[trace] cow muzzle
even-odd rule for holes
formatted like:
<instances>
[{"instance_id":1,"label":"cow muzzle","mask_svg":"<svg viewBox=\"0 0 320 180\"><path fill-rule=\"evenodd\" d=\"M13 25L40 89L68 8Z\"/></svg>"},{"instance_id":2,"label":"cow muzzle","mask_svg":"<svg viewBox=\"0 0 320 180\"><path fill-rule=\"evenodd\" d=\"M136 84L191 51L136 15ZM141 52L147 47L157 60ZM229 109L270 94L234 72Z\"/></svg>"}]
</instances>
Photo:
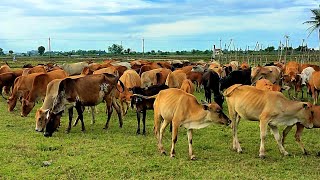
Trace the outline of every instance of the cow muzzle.
<instances>
[{"instance_id":1,"label":"cow muzzle","mask_svg":"<svg viewBox=\"0 0 320 180\"><path fill-rule=\"evenodd\" d=\"M46 132L44 134L45 137L52 137L52 133Z\"/></svg>"}]
</instances>

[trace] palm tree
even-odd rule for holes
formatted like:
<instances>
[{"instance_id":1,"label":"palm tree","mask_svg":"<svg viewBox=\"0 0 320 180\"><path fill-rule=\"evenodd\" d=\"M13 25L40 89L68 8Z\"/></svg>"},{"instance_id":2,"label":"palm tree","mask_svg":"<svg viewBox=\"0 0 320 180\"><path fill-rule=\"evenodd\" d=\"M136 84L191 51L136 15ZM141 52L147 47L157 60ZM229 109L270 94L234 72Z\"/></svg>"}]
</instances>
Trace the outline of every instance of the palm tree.
<instances>
[{"instance_id":1,"label":"palm tree","mask_svg":"<svg viewBox=\"0 0 320 180\"><path fill-rule=\"evenodd\" d=\"M306 21L302 24L311 24L311 26L306 30L309 30L308 38L312 32L317 29L318 29L318 35L319 51L320 49L320 4L318 9L311 9L311 11L313 15L309 21Z\"/></svg>"}]
</instances>

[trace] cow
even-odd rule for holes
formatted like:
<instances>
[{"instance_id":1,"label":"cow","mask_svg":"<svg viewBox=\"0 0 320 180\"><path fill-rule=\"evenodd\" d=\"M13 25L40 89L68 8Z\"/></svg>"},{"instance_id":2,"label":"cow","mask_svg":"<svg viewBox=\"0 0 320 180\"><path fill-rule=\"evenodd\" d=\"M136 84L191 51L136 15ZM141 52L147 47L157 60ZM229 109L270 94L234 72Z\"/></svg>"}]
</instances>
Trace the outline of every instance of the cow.
<instances>
[{"instance_id":1,"label":"cow","mask_svg":"<svg viewBox=\"0 0 320 180\"><path fill-rule=\"evenodd\" d=\"M173 88L168 89L160 91L155 100L154 105L154 129L155 135L158 140L158 148L162 154L166 154L162 143L163 135L164 131L168 124L172 123L172 145L170 153L170 157L175 157L175 145L177 141L178 128L181 126L185 127L187 130L189 146L189 155L191 160L195 159L192 148L192 135L193 129L198 129L206 127L212 123L223 124L229 125L230 121L229 118L224 114L221 107L217 103L207 104L207 103L202 105L198 103L196 97L179 89ZM161 127L160 129L160 124L162 121Z\"/></svg>"},{"instance_id":2,"label":"cow","mask_svg":"<svg viewBox=\"0 0 320 180\"><path fill-rule=\"evenodd\" d=\"M9 89L9 91L12 86L13 86L14 82L17 77L21 76L22 72L20 71L16 71L18 72L12 71L14 72L8 72L0 74L0 94L6 101L7 99L3 96L2 91L4 86L5 87Z\"/></svg>"},{"instance_id":3,"label":"cow","mask_svg":"<svg viewBox=\"0 0 320 180\"><path fill-rule=\"evenodd\" d=\"M84 67L88 67L90 65L86 62L77 62L79 63L75 63L69 64L65 63L62 65L60 67L67 72L70 76L74 75L78 75L81 74L82 71Z\"/></svg>"},{"instance_id":4,"label":"cow","mask_svg":"<svg viewBox=\"0 0 320 180\"><path fill-rule=\"evenodd\" d=\"M309 82L309 86L314 100L313 104L315 105L316 103L317 105L318 99L320 88L320 71L314 71L311 76Z\"/></svg>"},{"instance_id":5,"label":"cow","mask_svg":"<svg viewBox=\"0 0 320 180\"><path fill-rule=\"evenodd\" d=\"M278 92L260 90L252 86L237 84L230 87L224 91L224 95L227 101L230 119L232 120L233 144L233 149L238 152L242 152L238 138L237 129L238 124L241 118L253 121L260 121L260 136L261 140L259 158L265 158L265 149L264 147L267 130L267 126L269 126L277 142L280 152L284 155L288 155L288 153L282 145L277 125L284 125L291 126L298 122L299 122L309 128L313 127L312 118L312 112L310 103L288 100L282 93Z\"/></svg>"},{"instance_id":6,"label":"cow","mask_svg":"<svg viewBox=\"0 0 320 180\"><path fill-rule=\"evenodd\" d=\"M295 124L297 128L295 134L295 139L296 141L299 145L303 153L303 154L307 155L308 153L308 152L305 148L301 140L301 136L304 129L304 125L301 124L301 123L297 123ZM313 128L320 128L320 106L314 105L313 107L312 105L313 119ZM294 125L290 126L288 126L283 130L282 141L282 145L284 145L285 139L287 135L290 131ZM320 152L318 152L318 157L320 154Z\"/></svg>"},{"instance_id":7,"label":"cow","mask_svg":"<svg viewBox=\"0 0 320 180\"><path fill-rule=\"evenodd\" d=\"M280 84L281 78L281 69L275 66L264 66L266 67L260 66L254 67L251 73L251 81L253 85L260 79L268 79L273 84Z\"/></svg>"},{"instance_id":8,"label":"cow","mask_svg":"<svg viewBox=\"0 0 320 180\"><path fill-rule=\"evenodd\" d=\"M56 70L44 74L40 74L34 78L33 82L32 83L32 87L28 94L26 98L22 100L22 108L21 117L25 117L28 115L35 105L35 103L38 98L43 99L45 98L46 93L46 89L49 82L55 79L62 79L66 77L67 77L67 73L63 70Z\"/></svg>"},{"instance_id":9,"label":"cow","mask_svg":"<svg viewBox=\"0 0 320 180\"><path fill-rule=\"evenodd\" d=\"M202 81L204 88L206 101L210 103L211 103L211 93L213 92L214 96L214 100L221 108L224 101L224 99L221 93L219 88L220 86L220 79L219 74L212 70L208 70L203 74Z\"/></svg>"},{"instance_id":10,"label":"cow","mask_svg":"<svg viewBox=\"0 0 320 180\"><path fill-rule=\"evenodd\" d=\"M222 91L227 88L235 84L238 84L251 85L251 68L243 70L238 70L232 71L229 75L225 77L220 80L220 91Z\"/></svg>"},{"instance_id":11,"label":"cow","mask_svg":"<svg viewBox=\"0 0 320 180\"><path fill-rule=\"evenodd\" d=\"M102 102L102 101L106 102L108 117L104 129L107 129L108 127L112 112L112 109L114 106L118 114L119 121L119 125L121 128L123 124L121 111L119 107L115 102L114 93L116 89L117 83L120 79L116 76L108 74L99 74L95 75L89 75L75 79L70 78L66 78L60 82L57 97L54 101L53 105L49 113L48 122L45 129L44 136L49 138L57 128L59 123L55 117L61 115L65 108L67 104L72 104L77 110L79 118L82 124L82 131L85 131L83 120L82 109L83 106L94 106ZM71 121L69 118L69 125L66 132L69 132L71 128ZM121 82L122 89L124 89L123 83Z\"/></svg>"},{"instance_id":12,"label":"cow","mask_svg":"<svg viewBox=\"0 0 320 180\"><path fill-rule=\"evenodd\" d=\"M149 71L155 69L162 68L158 63L154 62L150 63L149 63L145 65L143 65L140 69L139 74L141 77L141 74L147 71Z\"/></svg>"},{"instance_id":13,"label":"cow","mask_svg":"<svg viewBox=\"0 0 320 180\"><path fill-rule=\"evenodd\" d=\"M40 65L30 68L24 69L24 71L22 73L23 76L34 73L47 73L47 71L44 66Z\"/></svg>"},{"instance_id":14,"label":"cow","mask_svg":"<svg viewBox=\"0 0 320 180\"><path fill-rule=\"evenodd\" d=\"M148 71L147 71L141 74L141 86L142 88L146 88L153 85L157 85L158 84L158 80L157 73L161 72L164 69L162 68L157 68L159 69L155 69Z\"/></svg>"},{"instance_id":15,"label":"cow","mask_svg":"<svg viewBox=\"0 0 320 180\"><path fill-rule=\"evenodd\" d=\"M295 97L297 97L297 93L301 91L301 78L299 75L301 71L301 67L299 63L291 61L285 65L285 68L282 81L283 85L288 85L286 86L292 87L288 90L288 94L290 98L291 96L290 89L294 89L295 95Z\"/></svg>"},{"instance_id":16,"label":"cow","mask_svg":"<svg viewBox=\"0 0 320 180\"><path fill-rule=\"evenodd\" d=\"M280 86L276 84L272 84L269 80L265 79L261 79L257 81L256 80L256 85L254 86L258 89L264 90L275 91L281 92L279 91L281 91L281 87Z\"/></svg>"},{"instance_id":17,"label":"cow","mask_svg":"<svg viewBox=\"0 0 320 180\"><path fill-rule=\"evenodd\" d=\"M0 74L8 72L11 72L11 69L8 64L6 64L1 66L0 67Z\"/></svg>"},{"instance_id":18,"label":"cow","mask_svg":"<svg viewBox=\"0 0 320 180\"><path fill-rule=\"evenodd\" d=\"M142 117L143 129L142 133L144 136L146 132L145 128L146 110L154 109L153 108L154 98L146 99L138 95L146 96L150 96L158 94L160 91L165 89L170 88L166 85L162 84L160 85L155 85L151 86L146 89L145 89L138 87L133 87L132 90L133 94L131 97L131 106L133 109L135 105L136 110L137 120L137 129L136 133L139 134L140 134L140 124L141 114L142 112Z\"/></svg>"},{"instance_id":19,"label":"cow","mask_svg":"<svg viewBox=\"0 0 320 180\"><path fill-rule=\"evenodd\" d=\"M32 89L32 85L34 78L40 74L44 74L42 73L33 73L24 76L20 76L15 79L14 84L14 88L13 88L11 96L9 97L7 101L8 107L8 111L11 112L15 108L17 100L21 97L26 98L26 95L27 97L29 91Z\"/></svg>"},{"instance_id":20,"label":"cow","mask_svg":"<svg viewBox=\"0 0 320 180\"><path fill-rule=\"evenodd\" d=\"M242 70L249 69L250 67L250 66L247 62L243 62L240 66L239 69Z\"/></svg>"},{"instance_id":21,"label":"cow","mask_svg":"<svg viewBox=\"0 0 320 180\"><path fill-rule=\"evenodd\" d=\"M195 90L194 85L191 81L192 80L186 79L182 82L182 84L180 88L182 90L188 93L193 94Z\"/></svg>"},{"instance_id":22,"label":"cow","mask_svg":"<svg viewBox=\"0 0 320 180\"><path fill-rule=\"evenodd\" d=\"M200 87L202 84L202 82L203 72L191 72L187 74L187 79L191 80L196 86L197 91L200 92Z\"/></svg>"},{"instance_id":23,"label":"cow","mask_svg":"<svg viewBox=\"0 0 320 180\"><path fill-rule=\"evenodd\" d=\"M174 72L168 74L165 84L170 88L180 88L182 84L182 83L186 78L187 80L187 76L186 73L182 70L177 70L173 71ZM190 70L191 72L191 69Z\"/></svg>"},{"instance_id":24,"label":"cow","mask_svg":"<svg viewBox=\"0 0 320 180\"><path fill-rule=\"evenodd\" d=\"M307 86L307 95L310 90L311 90L309 85L309 81L312 74L315 70L313 67L306 67L306 68L302 70L301 74L299 75L301 78L301 86ZM302 92L302 98L303 96L303 90Z\"/></svg>"}]
</instances>

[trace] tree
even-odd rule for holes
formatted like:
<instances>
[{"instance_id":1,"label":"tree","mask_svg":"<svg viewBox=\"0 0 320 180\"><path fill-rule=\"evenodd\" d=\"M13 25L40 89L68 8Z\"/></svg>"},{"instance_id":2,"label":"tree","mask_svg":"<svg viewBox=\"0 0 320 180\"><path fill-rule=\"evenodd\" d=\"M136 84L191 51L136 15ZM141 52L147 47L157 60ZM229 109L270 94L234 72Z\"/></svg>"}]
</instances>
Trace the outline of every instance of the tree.
<instances>
[{"instance_id":1,"label":"tree","mask_svg":"<svg viewBox=\"0 0 320 180\"><path fill-rule=\"evenodd\" d=\"M109 53L116 54L121 54L123 50L123 46L122 45L114 44L113 45L108 47L108 49Z\"/></svg>"},{"instance_id":2,"label":"tree","mask_svg":"<svg viewBox=\"0 0 320 180\"><path fill-rule=\"evenodd\" d=\"M270 46L266 48L265 51L270 52L274 51L275 49L275 47L274 46Z\"/></svg>"},{"instance_id":3,"label":"tree","mask_svg":"<svg viewBox=\"0 0 320 180\"><path fill-rule=\"evenodd\" d=\"M11 50L9 50L9 54L12 55L13 53L13 51Z\"/></svg>"},{"instance_id":4,"label":"tree","mask_svg":"<svg viewBox=\"0 0 320 180\"><path fill-rule=\"evenodd\" d=\"M0 50L0 55L4 55L3 49L1 47Z\"/></svg>"},{"instance_id":5,"label":"tree","mask_svg":"<svg viewBox=\"0 0 320 180\"><path fill-rule=\"evenodd\" d=\"M306 30L309 30L309 35L307 36L311 36L310 35L314 30L318 29L318 35L319 51L320 49L320 5L318 9L311 9L311 11L313 15L309 21L306 21L302 24L308 24L312 25Z\"/></svg>"},{"instance_id":6,"label":"tree","mask_svg":"<svg viewBox=\"0 0 320 180\"><path fill-rule=\"evenodd\" d=\"M38 48L38 52L40 55L44 55L43 54L45 51L45 47L43 46L39 46Z\"/></svg>"}]
</instances>

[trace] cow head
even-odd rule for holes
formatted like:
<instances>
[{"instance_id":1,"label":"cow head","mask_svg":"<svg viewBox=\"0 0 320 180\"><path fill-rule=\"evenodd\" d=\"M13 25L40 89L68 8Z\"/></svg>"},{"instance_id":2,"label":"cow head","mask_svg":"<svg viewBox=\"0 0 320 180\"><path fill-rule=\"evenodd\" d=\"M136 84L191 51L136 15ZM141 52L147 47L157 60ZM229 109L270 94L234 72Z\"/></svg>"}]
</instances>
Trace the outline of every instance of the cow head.
<instances>
[{"instance_id":1,"label":"cow head","mask_svg":"<svg viewBox=\"0 0 320 180\"><path fill-rule=\"evenodd\" d=\"M307 128L312 128L313 126L313 115L314 113L312 108L312 104L308 102L306 103L307 102L303 102L298 104L301 106L299 112L298 110L298 114L301 124L302 124Z\"/></svg>"},{"instance_id":2,"label":"cow head","mask_svg":"<svg viewBox=\"0 0 320 180\"><path fill-rule=\"evenodd\" d=\"M38 109L36 112L35 118L36 122L36 126L35 130L39 132L43 132L47 123L48 119L47 118L49 115L49 109L46 110Z\"/></svg>"},{"instance_id":3,"label":"cow head","mask_svg":"<svg viewBox=\"0 0 320 180\"><path fill-rule=\"evenodd\" d=\"M52 135L57 129L60 125L60 121L62 114L62 112L60 112L57 114L55 114L51 112L49 112L47 117L48 121L45 127L44 134L45 137L51 137Z\"/></svg>"},{"instance_id":4,"label":"cow head","mask_svg":"<svg viewBox=\"0 0 320 180\"><path fill-rule=\"evenodd\" d=\"M221 124L229 125L231 122L229 118L223 113L222 109L218 104L213 102L214 103L208 104L207 102L203 102L202 100L202 105L204 109L204 110L208 111L207 117L207 121L208 120L214 123Z\"/></svg>"},{"instance_id":5,"label":"cow head","mask_svg":"<svg viewBox=\"0 0 320 180\"><path fill-rule=\"evenodd\" d=\"M259 66L258 66L252 70L251 75L251 80L252 84L255 84L256 82L257 81L264 78L267 79L267 76L272 73L272 72L273 71L268 68L263 67Z\"/></svg>"},{"instance_id":6,"label":"cow head","mask_svg":"<svg viewBox=\"0 0 320 180\"><path fill-rule=\"evenodd\" d=\"M26 117L28 115L35 105L35 102L31 102L26 99L23 99L22 102L22 108L21 117Z\"/></svg>"},{"instance_id":7,"label":"cow head","mask_svg":"<svg viewBox=\"0 0 320 180\"><path fill-rule=\"evenodd\" d=\"M197 66L193 66L191 70L191 72L197 72L204 73L205 69L201 66L199 65L195 65Z\"/></svg>"}]
</instances>

